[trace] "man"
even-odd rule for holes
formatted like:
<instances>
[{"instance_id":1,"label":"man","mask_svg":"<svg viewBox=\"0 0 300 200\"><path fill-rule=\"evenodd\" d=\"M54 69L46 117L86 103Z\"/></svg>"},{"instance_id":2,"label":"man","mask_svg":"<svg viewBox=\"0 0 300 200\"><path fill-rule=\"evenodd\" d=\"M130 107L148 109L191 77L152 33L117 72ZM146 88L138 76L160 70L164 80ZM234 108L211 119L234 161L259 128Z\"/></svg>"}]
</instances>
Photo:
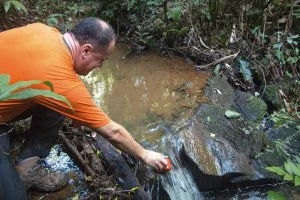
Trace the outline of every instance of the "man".
<instances>
[{"instance_id":1,"label":"man","mask_svg":"<svg viewBox=\"0 0 300 200\"><path fill-rule=\"evenodd\" d=\"M71 30L63 35L53 28L39 23L29 25L0 33L0 74L8 74L12 77L10 83L31 80L40 80L52 82L55 92L64 96L68 99L73 107L74 111L63 102L41 96L27 100L11 100L0 103L0 123L9 123L25 116L32 116L31 127L25 135L25 142L16 160L15 166L17 171L27 188L33 188L45 191L53 191L59 189L65 185L67 181L66 175L46 169L40 160L48 155L51 148L57 139L59 130L62 125L65 116L92 129L103 136L117 148L139 159L160 172L167 163L162 154L144 149L141 145L137 143L126 129L112 120L99 108L94 104L90 95L77 75L86 75L96 67L101 67L103 62L113 50L116 42L116 37L112 28L105 22L96 18L88 18L81 21ZM10 192L16 184L12 183L1 187L1 177L0 179L0 196L12 199ZM0 126L0 138L3 142L7 140L6 127ZM44 84L31 86L35 89L46 89ZM7 159L7 152L0 150L0 157ZM14 194L13 199L22 199L21 195ZM5 173L0 167L0 177ZM6 182L3 177L2 182Z\"/></svg>"}]
</instances>

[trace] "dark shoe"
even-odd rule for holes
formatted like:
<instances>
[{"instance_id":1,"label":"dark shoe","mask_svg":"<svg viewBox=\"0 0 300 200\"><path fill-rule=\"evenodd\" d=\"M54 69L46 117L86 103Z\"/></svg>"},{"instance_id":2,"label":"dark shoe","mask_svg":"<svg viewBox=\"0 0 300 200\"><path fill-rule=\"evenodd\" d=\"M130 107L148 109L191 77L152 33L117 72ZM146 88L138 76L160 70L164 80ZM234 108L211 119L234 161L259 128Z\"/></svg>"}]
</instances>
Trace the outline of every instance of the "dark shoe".
<instances>
[{"instance_id":1,"label":"dark shoe","mask_svg":"<svg viewBox=\"0 0 300 200\"><path fill-rule=\"evenodd\" d=\"M68 180L66 174L60 172L54 171L48 168L47 167L45 162L38 157L36 156L34 157L28 158L18 163L17 162L16 169L18 173L19 173L21 178L28 189L33 188L31 189L36 189L47 192L50 192L58 190L65 186Z\"/></svg>"}]
</instances>

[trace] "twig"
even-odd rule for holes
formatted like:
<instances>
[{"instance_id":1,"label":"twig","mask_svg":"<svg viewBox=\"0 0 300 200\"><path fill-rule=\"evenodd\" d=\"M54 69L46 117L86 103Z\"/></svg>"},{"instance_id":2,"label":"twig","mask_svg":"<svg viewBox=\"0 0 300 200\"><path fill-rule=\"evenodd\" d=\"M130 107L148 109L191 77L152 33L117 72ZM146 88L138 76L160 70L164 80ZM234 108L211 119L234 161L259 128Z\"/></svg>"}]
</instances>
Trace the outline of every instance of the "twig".
<instances>
[{"instance_id":1,"label":"twig","mask_svg":"<svg viewBox=\"0 0 300 200\"><path fill-rule=\"evenodd\" d=\"M201 70L217 64L226 60L232 59L236 57L239 53L240 51L237 52L237 53L227 56L224 57L213 62L203 66L204 65L196 66L195 67L196 70Z\"/></svg>"},{"instance_id":2,"label":"twig","mask_svg":"<svg viewBox=\"0 0 300 200\"><path fill-rule=\"evenodd\" d=\"M256 49L249 53L249 55L245 58L249 59L250 56L256 52L259 51L265 47L262 47L264 46L260 47Z\"/></svg>"},{"instance_id":3,"label":"twig","mask_svg":"<svg viewBox=\"0 0 300 200\"><path fill-rule=\"evenodd\" d=\"M94 199L100 195L98 194L103 194L107 193L111 195L116 195L120 197L126 198L127 197L128 199L128 191L119 191L113 188L100 188L98 189L92 194L87 197L86 200L90 200ZM134 193L133 191L130 192Z\"/></svg>"},{"instance_id":4,"label":"twig","mask_svg":"<svg viewBox=\"0 0 300 200\"><path fill-rule=\"evenodd\" d=\"M61 139L62 139L64 143L68 148L71 152L77 159L80 163L81 165L89 176L94 176L95 174L94 170L88 165L82 156L78 151L77 149L69 140L64 134L60 132L59 135Z\"/></svg>"},{"instance_id":5,"label":"twig","mask_svg":"<svg viewBox=\"0 0 300 200\"><path fill-rule=\"evenodd\" d=\"M256 63L257 64L259 65L257 65L261 71L263 76L264 86L263 92L261 94L261 89L260 87L260 92L259 90L261 96L263 96L265 92L266 86L266 82L265 75L263 69L262 70L263 64L262 63L256 60L255 61L254 59L255 63L252 61L251 62L255 64Z\"/></svg>"},{"instance_id":6,"label":"twig","mask_svg":"<svg viewBox=\"0 0 300 200\"><path fill-rule=\"evenodd\" d=\"M197 42L199 47L200 46L202 45L203 46L208 49L212 49L208 47L204 42L201 37L199 32L198 31L197 27L193 25L191 18L189 19L190 21L190 23L193 28L196 35L195 34L195 39L191 36L188 34L190 38L191 39L192 39L196 42ZM199 42L197 41L194 40L196 40L199 39ZM188 44L189 46L190 41ZM200 42L201 45L199 45Z\"/></svg>"}]
</instances>

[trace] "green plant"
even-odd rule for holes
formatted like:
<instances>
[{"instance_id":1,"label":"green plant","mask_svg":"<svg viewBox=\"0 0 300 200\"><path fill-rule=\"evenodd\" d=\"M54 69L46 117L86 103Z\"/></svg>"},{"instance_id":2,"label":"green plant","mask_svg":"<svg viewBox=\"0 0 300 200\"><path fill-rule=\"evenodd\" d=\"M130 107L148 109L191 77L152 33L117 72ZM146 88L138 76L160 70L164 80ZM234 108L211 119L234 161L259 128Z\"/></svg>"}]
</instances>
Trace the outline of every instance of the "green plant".
<instances>
[{"instance_id":1,"label":"green plant","mask_svg":"<svg viewBox=\"0 0 300 200\"><path fill-rule=\"evenodd\" d=\"M258 41L259 45L263 45L267 42L268 36L265 32L260 29L262 28L258 26L256 27L255 28L251 30L251 32L254 36L257 41Z\"/></svg>"},{"instance_id":2,"label":"green plant","mask_svg":"<svg viewBox=\"0 0 300 200\"><path fill-rule=\"evenodd\" d=\"M285 108L282 108L281 110L273 112L273 114L271 114L271 118L273 122L274 120L275 126L275 127L279 127L283 126L287 127L292 124L293 124L297 125L297 124L299 121L300 120L295 117L294 117L287 112ZM298 131L300 131L300 130L299 126L296 127L299 129ZM297 111L295 114L299 114Z\"/></svg>"},{"instance_id":3,"label":"green plant","mask_svg":"<svg viewBox=\"0 0 300 200\"><path fill-rule=\"evenodd\" d=\"M95 0L79 1L71 1L71 4L69 1L57 0L37 0L33 6L35 11L40 17L42 21L51 26L58 28L59 30L66 31L71 28L76 21L82 18L87 17L94 16L99 8L101 2Z\"/></svg>"},{"instance_id":4,"label":"green plant","mask_svg":"<svg viewBox=\"0 0 300 200\"><path fill-rule=\"evenodd\" d=\"M48 16L46 20L46 23L51 26L55 26L59 24L59 19L63 19L63 15L61 14L52 14Z\"/></svg>"},{"instance_id":5,"label":"green plant","mask_svg":"<svg viewBox=\"0 0 300 200\"><path fill-rule=\"evenodd\" d=\"M249 63L249 62L240 58L238 60L240 64L240 72L241 72L243 76L245 81L252 81L252 74L250 70Z\"/></svg>"},{"instance_id":6,"label":"green plant","mask_svg":"<svg viewBox=\"0 0 300 200\"><path fill-rule=\"evenodd\" d=\"M272 46L273 48L274 53L279 62L284 65L288 63L288 64L292 65L297 63L300 59L300 56L298 47L297 47L300 37L299 35L295 35L285 36L284 33L280 32L278 32L276 33L277 37L277 42Z\"/></svg>"},{"instance_id":7,"label":"green plant","mask_svg":"<svg viewBox=\"0 0 300 200\"><path fill-rule=\"evenodd\" d=\"M7 0L3 2L5 11L7 13L10 9L12 7L16 10L20 12L23 12L27 13L27 10L25 6L20 1L16 0Z\"/></svg>"},{"instance_id":8,"label":"green plant","mask_svg":"<svg viewBox=\"0 0 300 200\"><path fill-rule=\"evenodd\" d=\"M269 200L286 200L287 199L285 195L279 192L271 191L270 192L269 190L268 195Z\"/></svg>"},{"instance_id":9,"label":"green plant","mask_svg":"<svg viewBox=\"0 0 300 200\"><path fill-rule=\"evenodd\" d=\"M289 161L285 162L283 167L278 167L274 166L265 168L267 169L267 170L277 174L277 175L282 176L285 181L289 181L294 182L295 186L300 186L300 157L297 156L296 158L296 162Z\"/></svg>"},{"instance_id":10,"label":"green plant","mask_svg":"<svg viewBox=\"0 0 300 200\"><path fill-rule=\"evenodd\" d=\"M53 85L48 81L30 80L32 81L21 81L13 84L9 84L10 80L10 76L5 74L0 74L0 101L5 101L15 99L26 99L38 96L42 96L52 98L61 101L65 103L71 108L73 109L70 103L64 96L57 94L53 92ZM30 86L34 84L39 84L42 83L46 85L51 89L49 90L43 90L28 88Z\"/></svg>"}]
</instances>

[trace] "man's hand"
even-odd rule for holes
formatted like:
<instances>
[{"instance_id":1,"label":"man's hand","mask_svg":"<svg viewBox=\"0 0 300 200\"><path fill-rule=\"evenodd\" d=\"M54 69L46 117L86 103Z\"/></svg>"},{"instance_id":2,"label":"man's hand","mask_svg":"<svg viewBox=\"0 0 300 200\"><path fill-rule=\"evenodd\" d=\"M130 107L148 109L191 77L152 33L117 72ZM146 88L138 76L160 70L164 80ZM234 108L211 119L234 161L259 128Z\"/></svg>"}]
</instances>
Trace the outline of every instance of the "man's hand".
<instances>
[{"instance_id":1,"label":"man's hand","mask_svg":"<svg viewBox=\"0 0 300 200\"><path fill-rule=\"evenodd\" d=\"M112 121L106 125L95 130L96 132L100 134L104 137L116 147L120 150L129 154L141 160L146 164L153 167L159 172L163 171L164 168L167 164L167 162L163 155L163 154L152 151L147 150L145 149L138 143L134 139L128 131L123 127L117 123L113 121Z\"/></svg>"},{"instance_id":2,"label":"man's hand","mask_svg":"<svg viewBox=\"0 0 300 200\"><path fill-rule=\"evenodd\" d=\"M163 170L167 164L167 162L163 155L163 154L148 150L145 150L144 154L142 158L144 163L148 165L153 167L159 172L163 171Z\"/></svg>"}]
</instances>

